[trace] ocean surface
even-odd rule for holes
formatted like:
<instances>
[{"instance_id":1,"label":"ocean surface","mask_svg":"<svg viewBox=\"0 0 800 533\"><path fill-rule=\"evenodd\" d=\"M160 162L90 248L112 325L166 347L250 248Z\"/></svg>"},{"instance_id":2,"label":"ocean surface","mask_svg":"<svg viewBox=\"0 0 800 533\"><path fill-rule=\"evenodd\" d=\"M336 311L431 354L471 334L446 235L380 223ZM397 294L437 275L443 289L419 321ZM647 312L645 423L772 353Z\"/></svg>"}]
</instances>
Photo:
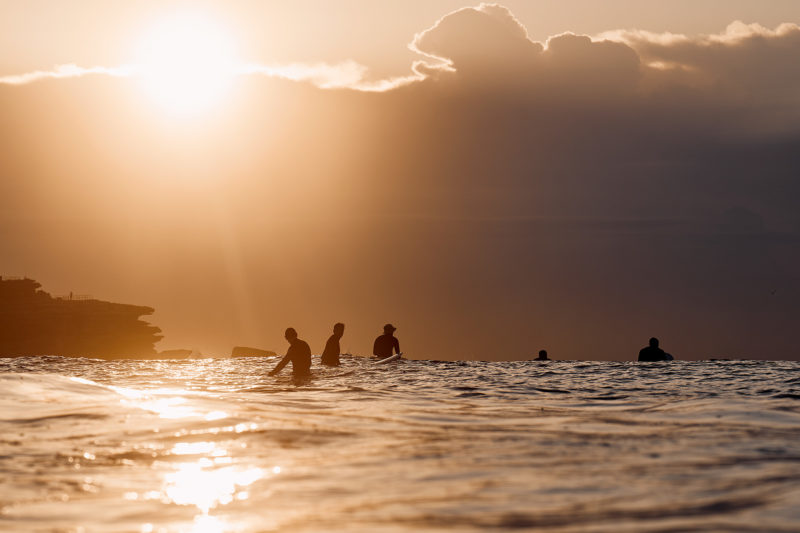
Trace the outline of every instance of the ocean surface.
<instances>
[{"instance_id":1,"label":"ocean surface","mask_svg":"<svg viewBox=\"0 0 800 533\"><path fill-rule=\"evenodd\" d=\"M719 361L656 363L566 362L440 362L406 361L379 366L358 357L345 358L340 369L316 369L312 379L295 384L289 375L266 377L275 359L222 359L163 361L105 361L49 357L0 360L0 531L38 532L281 532L508 531L669 531L800 532L800 362Z\"/></svg>"}]
</instances>

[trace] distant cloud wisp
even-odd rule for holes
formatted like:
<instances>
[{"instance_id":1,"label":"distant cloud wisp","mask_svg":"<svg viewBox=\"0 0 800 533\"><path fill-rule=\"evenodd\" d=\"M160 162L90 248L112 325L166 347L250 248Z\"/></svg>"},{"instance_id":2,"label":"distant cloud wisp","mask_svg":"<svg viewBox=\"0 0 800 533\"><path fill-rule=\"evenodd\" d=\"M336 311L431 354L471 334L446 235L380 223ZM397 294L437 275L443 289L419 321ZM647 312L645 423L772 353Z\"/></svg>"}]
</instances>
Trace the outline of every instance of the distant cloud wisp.
<instances>
[{"instance_id":1,"label":"distant cloud wisp","mask_svg":"<svg viewBox=\"0 0 800 533\"><path fill-rule=\"evenodd\" d=\"M237 70L237 74L250 75L261 75L301 82L309 82L322 89L351 89L369 92L380 92L421 80L424 76L419 74L382 80L367 81L368 67L350 60L335 64L320 63L312 64L296 63L277 65L249 64Z\"/></svg>"},{"instance_id":2,"label":"distant cloud wisp","mask_svg":"<svg viewBox=\"0 0 800 533\"><path fill-rule=\"evenodd\" d=\"M23 85L46 79L55 79L74 78L89 75L105 75L115 77L127 77L131 76L133 72L133 68L129 66L111 67L83 67L73 64L64 64L56 66L53 70L47 71L43 71L39 70L16 75L9 75L0 77L0 84L7 85Z\"/></svg>"},{"instance_id":3,"label":"distant cloud wisp","mask_svg":"<svg viewBox=\"0 0 800 533\"><path fill-rule=\"evenodd\" d=\"M424 74L415 72L407 76L375 80L368 80L368 67L351 60L334 64L322 63L307 64L303 63L277 64L272 65L253 63L232 68L233 75L240 76L259 75L299 82L308 82L321 89L350 89L365 92L381 92L424 79ZM55 67L51 70L40 70L19 74L0 76L0 85L24 85L44 80L74 78L90 75L102 75L114 77L136 77L142 73L142 67L131 65L115 67L82 67L75 64L63 64Z\"/></svg>"}]
</instances>

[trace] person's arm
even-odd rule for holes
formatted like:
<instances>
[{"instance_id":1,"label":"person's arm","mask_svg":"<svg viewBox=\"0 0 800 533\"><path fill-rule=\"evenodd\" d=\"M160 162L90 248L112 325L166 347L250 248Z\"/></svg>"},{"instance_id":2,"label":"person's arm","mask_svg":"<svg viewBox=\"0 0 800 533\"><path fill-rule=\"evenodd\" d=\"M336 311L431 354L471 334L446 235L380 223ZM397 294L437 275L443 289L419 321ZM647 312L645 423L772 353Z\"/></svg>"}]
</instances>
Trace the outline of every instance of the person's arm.
<instances>
[{"instance_id":1,"label":"person's arm","mask_svg":"<svg viewBox=\"0 0 800 533\"><path fill-rule=\"evenodd\" d=\"M268 376L273 376L280 372L283 368L287 365L291 358L290 356L290 352L289 351L271 372L269 372Z\"/></svg>"},{"instance_id":2,"label":"person's arm","mask_svg":"<svg viewBox=\"0 0 800 533\"><path fill-rule=\"evenodd\" d=\"M377 349L378 351L378 345L380 337L377 337L375 341L373 347L373 354L374 356L378 356Z\"/></svg>"},{"instance_id":3,"label":"person's arm","mask_svg":"<svg viewBox=\"0 0 800 533\"><path fill-rule=\"evenodd\" d=\"M397 338L393 338L393 343L395 351L395 353L399 354L400 353L399 341Z\"/></svg>"}]
</instances>

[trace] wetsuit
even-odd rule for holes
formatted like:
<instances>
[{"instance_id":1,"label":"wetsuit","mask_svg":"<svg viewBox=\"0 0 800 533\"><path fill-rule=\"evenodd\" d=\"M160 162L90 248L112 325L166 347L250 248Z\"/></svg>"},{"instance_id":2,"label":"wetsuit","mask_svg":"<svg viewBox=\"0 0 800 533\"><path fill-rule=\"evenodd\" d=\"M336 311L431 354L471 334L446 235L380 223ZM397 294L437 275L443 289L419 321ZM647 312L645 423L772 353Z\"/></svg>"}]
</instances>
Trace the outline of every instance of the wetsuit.
<instances>
[{"instance_id":1,"label":"wetsuit","mask_svg":"<svg viewBox=\"0 0 800 533\"><path fill-rule=\"evenodd\" d=\"M392 334L386 333L376 338L374 343L373 354L381 358L391 357L394 349L395 353L400 353L399 342Z\"/></svg>"},{"instance_id":2,"label":"wetsuit","mask_svg":"<svg viewBox=\"0 0 800 533\"><path fill-rule=\"evenodd\" d=\"M342 338L334 333L328 340L321 357L322 364L330 366L338 366L340 363L339 359L340 349L339 339Z\"/></svg>"},{"instance_id":3,"label":"wetsuit","mask_svg":"<svg viewBox=\"0 0 800 533\"><path fill-rule=\"evenodd\" d=\"M306 375L310 373L311 359L311 352L309 346L306 342L299 339L294 339L290 345L286 355L284 357L271 373L276 374L286 366L290 361L292 364L292 369L293 375Z\"/></svg>"},{"instance_id":4,"label":"wetsuit","mask_svg":"<svg viewBox=\"0 0 800 533\"><path fill-rule=\"evenodd\" d=\"M662 349L652 346L648 346L639 351L638 361L650 362L671 360Z\"/></svg>"}]
</instances>

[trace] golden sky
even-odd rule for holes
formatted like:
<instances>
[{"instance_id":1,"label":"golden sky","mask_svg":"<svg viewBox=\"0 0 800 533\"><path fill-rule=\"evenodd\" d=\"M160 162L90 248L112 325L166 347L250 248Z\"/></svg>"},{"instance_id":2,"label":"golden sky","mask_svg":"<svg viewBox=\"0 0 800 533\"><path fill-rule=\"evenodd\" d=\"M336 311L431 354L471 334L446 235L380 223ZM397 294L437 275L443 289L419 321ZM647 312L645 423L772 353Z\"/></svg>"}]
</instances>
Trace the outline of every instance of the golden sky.
<instances>
[{"instance_id":1,"label":"golden sky","mask_svg":"<svg viewBox=\"0 0 800 533\"><path fill-rule=\"evenodd\" d=\"M48 0L0 0L0 76L49 68L54 65L74 63L84 66L121 64L130 62L137 43L152 25L174 13L204 13L234 34L245 59L266 63L317 62L336 63L350 59L367 66L378 75L404 75L415 56L405 48L414 34L428 27L445 14L470 4L457 0L374 0L216 1L179 1L141 0L134 2L115 0L78 0L71 2ZM669 2L646 0L511 0L504 3L524 25L532 39L542 41L550 36L568 31L592 35L615 29L631 29L692 34L721 32L731 21L757 22L768 27L800 20L800 4L793 0L676 0Z\"/></svg>"},{"instance_id":2,"label":"golden sky","mask_svg":"<svg viewBox=\"0 0 800 533\"><path fill-rule=\"evenodd\" d=\"M545 348L556 358L631 359L652 335L679 358L732 357L795 358L792 336L800 299L800 185L798 181L800 129L800 5L795 1L616 1L512 2L470 6L461 2L0 2L0 274L32 276L54 293L75 292L157 308L151 320L165 331L159 349L186 347L224 356L236 344L283 351L283 330L290 325L319 352L334 322L348 324L341 347L365 355L386 321L396 324L402 348L414 358L523 359Z\"/></svg>"}]
</instances>

